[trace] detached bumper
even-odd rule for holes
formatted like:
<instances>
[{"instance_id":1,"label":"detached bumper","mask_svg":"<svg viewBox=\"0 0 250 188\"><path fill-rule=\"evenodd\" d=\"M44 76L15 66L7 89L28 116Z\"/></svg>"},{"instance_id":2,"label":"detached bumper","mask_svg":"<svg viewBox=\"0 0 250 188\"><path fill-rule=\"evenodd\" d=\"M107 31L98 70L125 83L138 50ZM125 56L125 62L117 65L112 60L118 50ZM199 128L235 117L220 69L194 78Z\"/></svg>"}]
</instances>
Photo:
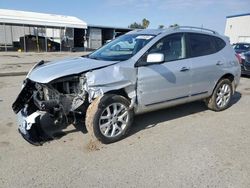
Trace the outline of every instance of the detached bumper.
<instances>
[{"instance_id":1,"label":"detached bumper","mask_svg":"<svg viewBox=\"0 0 250 188\"><path fill-rule=\"evenodd\" d=\"M36 146L41 145L46 141L48 140L48 136L45 134L40 125L40 118L43 113L38 111L35 112L28 116L26 114L24 109L23 109L19 111L17 115L18 125L18 129L23 138L31 144L36 145Z\"/></svg>"},{"instance_id":2,"label":"detached bumper","mask_svg":"<svg viewBox=\"0 0 250 188\"><path fill-rule=\"evenodd\" d=\"M31 128L35 123L36 125L36 121L37 121L39 120L35 120L41 116L41 113L37 112L35 112L28 116L26 115L25 114L24 110L21 110L17 115L18 122L18 126L19 130L22 134L27 134L27 133Z\"/></svg>"}]
</instances>

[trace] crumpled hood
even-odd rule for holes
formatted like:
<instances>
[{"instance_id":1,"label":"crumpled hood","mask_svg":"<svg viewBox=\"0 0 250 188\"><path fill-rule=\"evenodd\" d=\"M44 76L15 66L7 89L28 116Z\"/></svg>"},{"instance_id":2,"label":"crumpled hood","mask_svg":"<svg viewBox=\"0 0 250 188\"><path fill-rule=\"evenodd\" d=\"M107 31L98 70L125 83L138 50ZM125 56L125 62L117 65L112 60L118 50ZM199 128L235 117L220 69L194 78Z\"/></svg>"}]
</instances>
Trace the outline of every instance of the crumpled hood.
<instances>
[{"instance_id":1,"label":"crumpled hood","mask_svg":"<svg viewBox=\"0 0 250 188\"><path fill-rule=\"evenodd\" d=\"M31 70L27 76L30 80L41 83L48 83L58 78L59 78L70 75L78 74L94 69L100 68L117 63L117 61L110 61L96 60L82 57L78 57L76 58L72 58L63 60L55 61L47 63L37 66L32 70Z\"/></svg>"}]
</instances>

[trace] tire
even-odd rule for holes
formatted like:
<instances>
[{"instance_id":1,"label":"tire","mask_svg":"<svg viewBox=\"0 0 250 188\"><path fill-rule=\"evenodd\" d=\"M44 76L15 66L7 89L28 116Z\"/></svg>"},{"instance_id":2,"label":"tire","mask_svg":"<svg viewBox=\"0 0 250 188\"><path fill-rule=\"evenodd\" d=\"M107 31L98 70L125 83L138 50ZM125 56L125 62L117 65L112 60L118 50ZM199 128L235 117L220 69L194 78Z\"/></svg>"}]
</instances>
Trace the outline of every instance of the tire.
<instances>
[{"instance_id":1,"label":"tire","mask_svg":"<svg viewBox=\"0 0 250 188\"><path fill-rule=\"evenodd\" d=\"M212 95L208 98L206 100L206 104L209 109L215 111L222 111L228 108L229 107L233 92L232 82L228 79L223 79L219 81L214 90Z\"/></svg>"},{"instance_id":2,"label":"tire","mask_svg":"<svg viewBox=\"0 0 250 188\"><path fill-rule=\"evenodd\" d=\"M133 121L133 110L129 108L130 103L125 97L118 95L111 94L107 94L102 97L95 99L90 105L87 110L86 117L86 127L91 136L96 138L103 143L106 144L112 143L120 140L125 137L129 130Z\"/></svg>"}]
</instances>

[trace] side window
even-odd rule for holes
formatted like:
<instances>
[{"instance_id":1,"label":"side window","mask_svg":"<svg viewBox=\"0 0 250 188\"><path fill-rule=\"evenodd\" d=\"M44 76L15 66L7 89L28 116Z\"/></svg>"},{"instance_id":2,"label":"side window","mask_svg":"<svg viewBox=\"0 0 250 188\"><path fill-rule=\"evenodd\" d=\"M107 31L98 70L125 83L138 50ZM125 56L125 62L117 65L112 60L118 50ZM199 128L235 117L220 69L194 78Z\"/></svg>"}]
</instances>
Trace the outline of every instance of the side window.
<instances>
[{"instance_id":1,"label":"side window","mask_svg":"<svg viewBox=\"0 0 250 188\"><path fill-rule=\"evenodd\" d=\"M171 61L185 58L186 54L185 50L185 46L184 35L182 34L172 34L174 35L169 35L165 37L160 40L154 45L152 47L148 52L148 54L151 53L160 53L164 54L165 60L166 61Z\"/></svg>"},{"instance_id":2,"label":"side window","mask_svg":"<svg viewBox=\"0 0 250 188\"><path fill-rule=\"evenodd\" d=\"M195 57L207 55L212 54L216 52L215 48L213 44L210 36L209 35L199 34L189 33L189 45L191 49L191 57Z\"/></svg>"},{"instance_id":3,"label":"side window","mask_svg":"<svg viewBox=\"0 0 250 188\"><path fill-rule=\"evenodd\" d=\"M226 45L225 41L217 37L213 37L213 38L215 42L216 52L217 52L223 49Z\"/></svg>"}]
</instances>

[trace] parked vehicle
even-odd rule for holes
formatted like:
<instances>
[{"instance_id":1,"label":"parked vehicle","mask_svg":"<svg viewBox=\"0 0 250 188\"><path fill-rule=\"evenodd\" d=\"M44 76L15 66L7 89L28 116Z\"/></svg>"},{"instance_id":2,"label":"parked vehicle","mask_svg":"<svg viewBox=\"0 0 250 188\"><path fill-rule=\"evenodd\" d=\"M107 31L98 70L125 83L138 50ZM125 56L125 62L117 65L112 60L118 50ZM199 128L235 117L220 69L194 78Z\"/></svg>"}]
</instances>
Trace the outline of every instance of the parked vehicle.
<instances>
[{"instance_id":1,"label":"parked vehicle","mask_svg":"<svg viewBox=\"0 0 250 188\"><path fill-rule=\"evenodd\" d=\"M244 52L244 56L241 60L241 74L244 75L249 75L250 77L250 51L245 53Z\"/></svg>"},{"instance_id":2,"label":"parked vehicle","mask_svg":"<svg viewBox=\"0 0 250 188\"><path fill-rule=\"evenodd\" d=\"M233 44L233 47L236 53L240 54L245 52L250 51L250 43L237 43Z\"/></svg>"},{"instance_id":3,"label":"parked vehicle","mask_svg":"<svg viewBox=\"0 0 250 188\"><path fill-rule=\"evenodd\" d=\"M133 122L133 116L139 114L198 100L204 100L208 108L215 111L222 111L229 107L231 99L239 82L241 73L240 66L234 51L227 38L214 31L202 28L188 27L175 27L164 30L136 30L119 37L87 56L48 63L40 62L31 69L25 80L21 91L12 107L14 111L18 115L20 132L26 140L33 144L41 143L43 138L40 126L40 120L44 114L50 114L56 124L70 124L76 122L76 117L86 118L85 124L88 132L104 143L111 143L122 139L128 132ZM113 48L117 43L130 49L133 43L133 50L122 50Z\"/></svg>"}]
</instances>

